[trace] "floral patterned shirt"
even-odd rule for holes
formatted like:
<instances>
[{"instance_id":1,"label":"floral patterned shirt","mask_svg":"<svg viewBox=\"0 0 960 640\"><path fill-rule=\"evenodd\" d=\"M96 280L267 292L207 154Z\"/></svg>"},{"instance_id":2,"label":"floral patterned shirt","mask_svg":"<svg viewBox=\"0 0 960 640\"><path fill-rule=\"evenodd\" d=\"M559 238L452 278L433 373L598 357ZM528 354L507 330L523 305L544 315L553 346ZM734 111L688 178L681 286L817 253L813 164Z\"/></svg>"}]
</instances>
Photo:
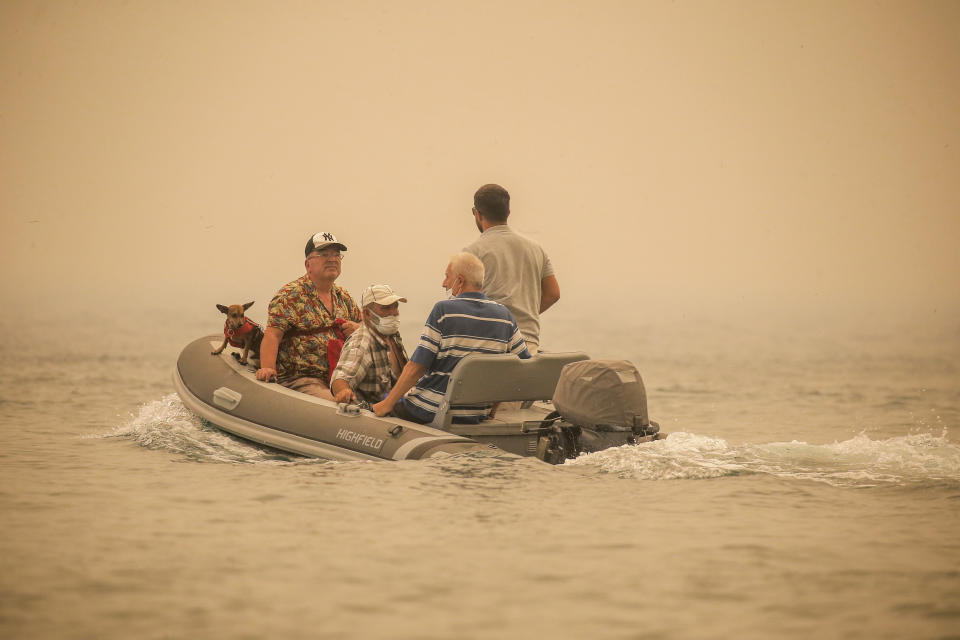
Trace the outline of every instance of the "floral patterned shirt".
<instances>
[{"instance_id":1,"label":"floral patterned shirt","mask_svg":"<svg viewBox=\"0 0 960 640\"><path fill-rule=\"evenodd\" d=\"M329 367L327 347L329 341L338 338L332 326L336 318L358 322L362 321L360 310L348 292L337 284L333 285L333 313L327 310L317 294L317 289L307 274L281 288L269 303L267 327L280 329L284 334L278 351L277 362L278 377L283 382L306 376L319 378L326 383L329 379Z\"/></svg>"}]
</instances>

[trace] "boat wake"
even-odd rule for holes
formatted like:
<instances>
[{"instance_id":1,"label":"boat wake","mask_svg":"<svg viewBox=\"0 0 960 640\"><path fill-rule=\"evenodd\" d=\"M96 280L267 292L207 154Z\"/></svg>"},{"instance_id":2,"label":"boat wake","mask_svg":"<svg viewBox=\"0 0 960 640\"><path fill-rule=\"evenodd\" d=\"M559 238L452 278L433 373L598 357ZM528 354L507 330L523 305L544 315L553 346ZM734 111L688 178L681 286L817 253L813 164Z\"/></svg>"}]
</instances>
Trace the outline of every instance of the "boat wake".
<instances>
[{"instance_id":1,"label":"boat wake","mask_svg":"<svg viewBox=\"0 0 960 640\"><path fill-rule=\"evenodd\" d=\"M960 445L949 443L945 430L939 437L925 432L875 441L863 434L842 442L816 445L798 441L731 445L722 439L682 432L671 433L666 439L637 446L621 446L567 460L565 465L642 480L701 479L764 474L780 478L809 480L845 487L859 487L942 484L960 485ZM199 462L270 464L325 464L322 460L303 457L256 444L230 435L211 425L186 408L175 393L147 403L125 423L100 437L127 437L146 448L170 451Z\"/></svg>"},{"instance_id":2,"label":"boat wake","mask_svg":"<svg viewBox=\"0 0 960 640\"><path fill-rule=\"evenodd\" d=\"M566 465L594 467L600 471L638 479L696 479L761 474L788 479L805 479L845 487L862 487L899 485L960 484L960 446L949 442L945 431L939 436L922 433L874 441L864 434L842 442L818 445L795 441L731 446L721 439L680 432L670 434L667 439L636 447L625 446L581 456Z\"/></svg>"},{"instance_id":3,"label":"boat wake","mask_svg":"<svg viewBox=\"0 0 960 640\"><path fill-rule=\"evenodd\" d=\"M160 399L142 405L138 413L104 437L128 437L147 449L161 449L180 454L193 461L204 462L291 464L316 464L324 461L299 456L256 444L233 436L213 426L186 408L176 394L170 394Z\"/></svg>"}]
</instances>

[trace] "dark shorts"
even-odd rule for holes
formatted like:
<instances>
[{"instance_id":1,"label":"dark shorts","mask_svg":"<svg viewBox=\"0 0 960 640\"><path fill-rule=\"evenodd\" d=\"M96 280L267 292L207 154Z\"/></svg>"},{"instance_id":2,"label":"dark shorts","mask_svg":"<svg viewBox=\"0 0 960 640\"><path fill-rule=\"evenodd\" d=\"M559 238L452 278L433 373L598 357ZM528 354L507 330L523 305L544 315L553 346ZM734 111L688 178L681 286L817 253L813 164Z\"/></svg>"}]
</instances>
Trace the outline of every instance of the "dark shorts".
<instances>
[{"instance_id":1,"label":"dark shorts","mask_svg":"<svg viewBox=\"0 0 960 640\"><path fill-rule=\"evenodd\" d=\"M406 403L405 398L401 398L394 406L391 414L401 419L422 424L426 424L432 422L432 417L428 418L425 418L413 412L408 404Z\"/></svg>"},{"instance_id":2,"label":"dark shorts","mask_svg":"<svg viewBox=\"0 0 960 640\"><path fill-rule=\"evenodd\" d=\"M395 417L422 424L430 424L433 420L434 416L424 416L415 408L406 402L405 398L401 398L394 406L392 413ZM479 424L484 418L480 416L458 416L453 418L452 422L455 424Z\"/></svg>"}]
</instances>

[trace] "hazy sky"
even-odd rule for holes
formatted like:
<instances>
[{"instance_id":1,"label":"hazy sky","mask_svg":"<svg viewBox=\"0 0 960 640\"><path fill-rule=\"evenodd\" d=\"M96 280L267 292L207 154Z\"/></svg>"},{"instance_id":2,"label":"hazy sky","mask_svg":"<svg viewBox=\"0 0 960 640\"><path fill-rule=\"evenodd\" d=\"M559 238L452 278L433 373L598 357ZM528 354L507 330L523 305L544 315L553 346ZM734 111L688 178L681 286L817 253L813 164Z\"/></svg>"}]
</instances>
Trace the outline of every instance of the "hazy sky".
<instances>
[{"instance_id":1,"label":"hazy sky","mask_svg":"<svg viewBox=\"0 0 960 640\"><path fill-rule=\"evenodd\" d=\"M356 295L368 283L386 281L412 298L410 309L423 316L438 296L445 260L477 235L469 210L476 186L498 181L513 193L512 225L548 248L564 294L554 314L629 311L649 316L696 308L711 313L740 309L816 312L839 308L916 317L960 318L960 2L390 2L6 1L0 3L0 211L4 301L54 299L79 291L93 304L157 300L176 309L257 299L260 314L276 288L303 273L302 246L313 231L332 231L350 247L340 282Z\"/></svg>"}]
</instances>

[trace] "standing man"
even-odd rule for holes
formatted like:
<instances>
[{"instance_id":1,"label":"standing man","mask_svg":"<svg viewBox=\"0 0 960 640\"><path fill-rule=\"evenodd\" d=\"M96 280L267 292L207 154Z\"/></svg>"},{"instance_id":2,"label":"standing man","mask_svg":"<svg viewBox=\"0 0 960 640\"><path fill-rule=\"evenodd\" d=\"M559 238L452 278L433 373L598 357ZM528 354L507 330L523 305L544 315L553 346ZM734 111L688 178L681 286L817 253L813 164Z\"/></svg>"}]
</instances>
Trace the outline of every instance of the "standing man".
<instances>
[{"instance_id":1,"label":"standing man","mask_svg":"<svg viewBox=\"0 0 960 640\"><path fill-rule=\"evenodd\" d=\"M369 285L363 292L361 298L363 322L345 343L340 359L331 377L331 390L336 402L348 402L357 399L373 404L380 401L394 385L408 360L399 332L399 303L408 301L395 293L388 284Z\"/></svg>"},{"instance_id":2,"label":"standing man","mask_svg":"<svg viewBox=\"0 0 960 640\"><path fill-rule=\"evenodd\" d=\"M482 236L463 250L479 257L486 269L482 290L489 298L506 306L514 316L531 355L539 350L540 315L560 299L559 285L549 258L539 244L513 231L507 224L510 197L505 188L495 184L485 184L475 192L472 212Z\"/></svg>"},{"instance_id":3,"label":"standing man","mask_svg":"<svg viewBox=\"0 0 960 640\"><path fill-rule=\"evenodd\" d=\"M361 318L360 311L348 292L334 283L341 272L342 252L348 250L332 233L319 232L308 239L305 249L305 263L306 274L282 287L269 303L267 327L261 345L261 368L255 373L259 380L267 381L275 379L283 386L328 400L334 400L329 388L329 375L339 356L344 341L359 325Z\"/></svg>"},{"instance_id":4,"label":"standing man","mask_svg":"<svg viewBox=\"0 0 960 640\"><path fill-rule=\"evenodd\" d=\"M421 423L432 423L446 390L451 372L462 358L472 353L515 354L522 358L530 357L516 323L506 307L487 298L480 289L484 279L484 266L476 256L468 253L460 253L452 257L447 267L442 285L451 292L455 299L437 301L427 318L419 344L386 398L372 407L376 415L383 416L392 411L397 417ZM489 415L491 405L458 406L449 408L454 422L475 424Z\"/></svg>"}]
</instances>

